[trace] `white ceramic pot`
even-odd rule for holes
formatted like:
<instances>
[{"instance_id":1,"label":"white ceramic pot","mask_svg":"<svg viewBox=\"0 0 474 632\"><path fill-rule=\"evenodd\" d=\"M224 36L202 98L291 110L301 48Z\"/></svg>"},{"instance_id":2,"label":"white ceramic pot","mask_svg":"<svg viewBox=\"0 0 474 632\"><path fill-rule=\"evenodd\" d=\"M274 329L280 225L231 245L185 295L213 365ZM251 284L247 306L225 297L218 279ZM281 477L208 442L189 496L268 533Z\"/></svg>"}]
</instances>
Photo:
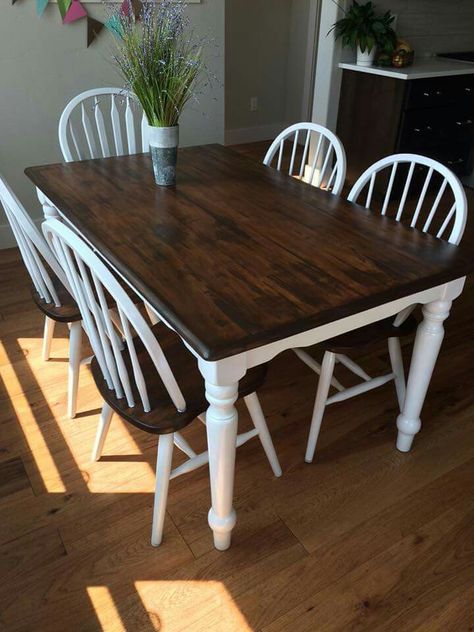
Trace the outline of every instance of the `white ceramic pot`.
<instances>
[{"instance_id":1,"label":"white ceramic pot","mask_svg":"<svg viewBox=\"0 0 474 632\"><path fill-rule=\"evenodd\" d=\"M362 51L358 45L357 50L357 65L366 66L372 66L374 62L375 58L376 50L376 46L374 46L370 52L366 51Z\"/></svg>"},{"instance_id":2,"label":"white ceramic pot","mask_svg":"<svg viewBox=\"0 0 474 632\"><path fill-rule=\"evenodd\" d=\"M165 186L173 186L176 182L176 174L177 156L179 140L179 126L167 127L162 127L148 126L148 138L153 165L155 180L158 185Z\"/></svg>"}]
</instances>

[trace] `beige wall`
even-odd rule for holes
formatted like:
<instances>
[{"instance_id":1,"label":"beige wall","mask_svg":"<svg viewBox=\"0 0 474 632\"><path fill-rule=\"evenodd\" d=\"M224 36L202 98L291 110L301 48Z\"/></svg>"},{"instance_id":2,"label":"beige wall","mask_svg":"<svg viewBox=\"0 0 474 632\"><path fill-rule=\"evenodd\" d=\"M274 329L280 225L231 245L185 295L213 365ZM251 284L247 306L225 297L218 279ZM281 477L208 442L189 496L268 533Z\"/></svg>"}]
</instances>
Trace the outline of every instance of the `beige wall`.
<instances>
[{"instance_id":1,"label":"beige wall","mask_svg":"<svg viewBox=\"0 0 474 632\"><path fill-rule=\"evenodd\" d=\"M109 33L103 33L89 49L85 48L86 28L85 20L65 27L60 24L56 5L49 6L41 20L35 15L35 1L19 1L12 7L10 1L2 0L0 22L0 172L5 176L33 216L39 217L41 212L32 187L22 172L26 166L59 161L61 157L57 139L57 125L61 111L70 98L84 90L99 86L114 85L121 86L122 82L109 60L111 45ZM181 140L184 145L223 141L224 129L224 0L202 0L201 4L189 5L193 23L198 31L212 34L216 41L209 54L209 63L218 77L213 91L202 97L199 105L194 104L187 111L181 120ZM5 228L6 219L0 209L0 247L5 245L10 233ZM102 18L103 10L100 4L87 4L90 14Z\"/></svg>"},{"instance_id":2,"label":"beige wall","mask_svg":"<svg viewBox=\"0 0 474 632\"><path fill-rule=\"evenodd\" d=\"M303 101L305 90L305 83L310 80L305 71L307 62L308 49L313 43L308 41L309 31L311 32L309 20L312 14L311 7L311 0L292 0L291 5L289 29L289 44L286 89L286 109L285 113L287 123L296 122L308 118L308 112Z\"/></svg>"},{"instance_id":3,"label":"beige wall","mask_svg":"<svg viewBox=\"0 0 474 632\"><path fill-rule=\"evenodd\" d=\"M226 0L226 56L225 79L226 110L225 114L226 142L247 142L271 137L289 122L300 120L307 44L309 0ZM250 98L258 96L259 103L257 112L250 112Z\"/></svg>"}]
</instances>

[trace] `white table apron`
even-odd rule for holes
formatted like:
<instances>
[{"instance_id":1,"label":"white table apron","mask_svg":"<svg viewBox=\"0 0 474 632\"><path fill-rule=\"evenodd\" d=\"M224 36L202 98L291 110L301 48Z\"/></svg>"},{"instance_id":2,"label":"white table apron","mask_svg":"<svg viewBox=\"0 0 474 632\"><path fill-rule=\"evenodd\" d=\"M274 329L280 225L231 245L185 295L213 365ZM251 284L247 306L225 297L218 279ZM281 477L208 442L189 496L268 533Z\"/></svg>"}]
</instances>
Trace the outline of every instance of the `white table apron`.
<instances>
[{"instance_id":1,"label":"white table apron","mask_svg":"<svg viewBox=\"0 0 474 632\"><path fill-rule=\"evenodd\" d=\"M444 322L449 315L452 302L463 292L465 277L419 292L353 315L236 355L216 361L206 361L184 341L187 347L196 358L205 381L206 397L209 403L206 419L210 477L211 499L208 521L213 532L215 548L225 550L230 547L232 531L236 523L236 513L233 507L233 497L238 413L234 405L238 394L238 383L250 368L265 363L287 349L310 346L344 333L397 314L405 308L414 304L423 304L423 320L418 327L413 350L403 408L397 419L398 436L396 446L401 452L408 452L411 448L414 437L421 427L420 415L444 335ZM37 189L39 199L42 204L45 217L57 216L59 210ZM115 267L111 266L122 279L136 292L134 288Z\"/></svg>"}]
</instances>

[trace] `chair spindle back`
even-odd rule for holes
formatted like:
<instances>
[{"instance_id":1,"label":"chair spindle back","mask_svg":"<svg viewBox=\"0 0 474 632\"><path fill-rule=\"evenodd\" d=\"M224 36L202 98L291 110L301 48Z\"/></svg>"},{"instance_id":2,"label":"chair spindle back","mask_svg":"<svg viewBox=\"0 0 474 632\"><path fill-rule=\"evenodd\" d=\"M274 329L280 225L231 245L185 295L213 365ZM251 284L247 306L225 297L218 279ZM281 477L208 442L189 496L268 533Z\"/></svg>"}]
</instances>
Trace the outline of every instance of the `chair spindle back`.
<instances>
[{"instance_id":1,"label":"chair spindle back","mask_svg":"<svg viewBox=\"0 0 474 632\"><path fill-rule=\"evenodd\" d=\"M289 175L310 183L319 188L324 188L336 195L340 194L345 180L346 170L346 158L343 146L338 137L325 127L312 123L305 122L292 125L281 132L273 142L268 150L263 163L271 167L276 155L276 169L280 171L283 166L283 160L285 152L285 142L289 145L291 150L289 168ZM299 148L303 148L301 156L297 158ZM315 152L310 156L313 147Z\"/></svg>"},{"instance_id":2,"label":"chair spindle back","mask_svg":"<svg viewBox=\"0 0 474 632\"><path fill-rule=\"evenodd\" d=\"M374 208L374 191L376 191L376 179L383 174L387 179L383 186L384 192L379 211L384 215L391 211L396 221L409 221L410 227L418 229L454 244L458 244L462 238L467 218L467 200L462 184L454 173L442 164L432 159L414 154L396 154L385 158L373 164L361 175L353 186L348 196L349 201L358 202L364 190L368 189L365 198L361 203L367 208ZM398 189L398 195L394 196L395 189ZM434 188L435 194L431 194ZM451 231L447 230L451 225Z\"/></svg>"},{"instance_id":3,"label":"chair spindle back","mask_svg":"<svg viewBox=\"0 0 474 632\"><path fill-rule=\"evenodd\" d=\"M130 92L116 88L101 88L83 92L72 99L62 113L59 124L59 140L64 159L68 162L78 160L133 154L148 151L147 130L147 119L135 95Z\"/></svg>"},{"instance_id":4,"label":"chair spindle back","mask_svg":"<svg viewBox=\"0 0 474 632\"><path fill-rule=\"evenodd\" d=\"M22 259L38 295L47 303L59 307L61 303L50 275L51 270L67 288L66 280L64 275L43 237L18 199L2 176L0 174L0 200L20 251Z\"/></svg>"},{"instance_id":5,"label":"chair spindle back","mask_svg":"<svg viewBox=\"0 0 474 632\"><path fill-rule=\"evenodd\" d=\"M82 239L70 229L53 217L43 224L43 232L65 273L82 316L83 324L100 367L109 389L114 390L118 399L125 397L129 408L136 405L133 390L134 384L139 395L144 412L150 412L150 402L145 377L139 362L133 332L139 337L150 357L175 407L180 411L186 410L186 403L161 347L146 321L112 273ZM107 294L112 298L120 320L121 333L115 326L110 314L111 304L106 298ZM125 344L129 353L132 367L127 367L124 361L122 351Z\"/></svg>"}]
</instances>

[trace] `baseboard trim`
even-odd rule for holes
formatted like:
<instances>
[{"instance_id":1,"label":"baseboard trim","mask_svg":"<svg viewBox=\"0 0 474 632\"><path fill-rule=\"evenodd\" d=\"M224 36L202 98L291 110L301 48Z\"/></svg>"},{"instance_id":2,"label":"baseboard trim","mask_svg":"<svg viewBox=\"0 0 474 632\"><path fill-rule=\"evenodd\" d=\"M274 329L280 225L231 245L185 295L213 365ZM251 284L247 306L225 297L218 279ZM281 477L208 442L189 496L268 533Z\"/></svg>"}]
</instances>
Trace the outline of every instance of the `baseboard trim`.
<instances>
[{"instance_id":1,"label":"baseboard trim","mask_svg":"<svg viewBox=\"0 0 474 632\"><path fill-rule=\"evenodd\" d=\"M273 139L286 127L286 123L276 123L278 124L265 125L245 128L229 129L225 131L225 145L236 145Z\"/></svg>"},{"instance_id":2,"label":"baseboard trim","mask_svg":"<svg viewBox=\"0 0 474 632\"><path fill-rule=\"evenodd\" d=\"M9 224L0 225L0 250L15 247L17 247L17 243L12 232ZM39 229L44 217L40 217L33 220L35 224Z\"/></svg>"}]
</instances>

